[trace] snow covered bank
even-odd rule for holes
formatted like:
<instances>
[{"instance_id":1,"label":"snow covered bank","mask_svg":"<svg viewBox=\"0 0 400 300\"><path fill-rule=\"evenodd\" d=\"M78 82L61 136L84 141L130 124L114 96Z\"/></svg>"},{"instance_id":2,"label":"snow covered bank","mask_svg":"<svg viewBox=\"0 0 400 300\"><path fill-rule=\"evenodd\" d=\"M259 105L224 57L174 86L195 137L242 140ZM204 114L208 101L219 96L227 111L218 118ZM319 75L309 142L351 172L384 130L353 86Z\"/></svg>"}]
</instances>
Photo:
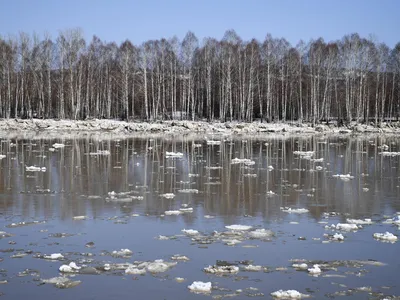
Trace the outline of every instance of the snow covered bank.
<instances>
[{"instance_id":1,"label":"snow covered bank","mask_svg":"<svg viewBox=\"0 0 400 300\"><path fill-rule=\"evenodd\" d=\"M293 134L358 134L396 134L400 133L400 123L383 124L381 128L377 128L369 125L360 125L354 124L344 128L324 125L318 125L312 128L311 124L285 123L268 123L254 122L250 123L230 122L225 123L216 121L211 123L200 121L157 121L152 123L142 122L130 122L114 120L101 120L97 119L85 120L57 120L49 119L45 120L37 119L4 119L0 121L0 131L2 136L6 136L10 134L21 135L28 133L34 133L45 137L50 133L56 133L58 138L61 132L63 136L79 133L105 133L127 135L135 133L167 134L200 133L239 134L239 135L254 134L276 134L280 135ZM211 144L210 139L206 144ZM221 143L217 139L216 143Z\"/></svg>"}]
</instances>

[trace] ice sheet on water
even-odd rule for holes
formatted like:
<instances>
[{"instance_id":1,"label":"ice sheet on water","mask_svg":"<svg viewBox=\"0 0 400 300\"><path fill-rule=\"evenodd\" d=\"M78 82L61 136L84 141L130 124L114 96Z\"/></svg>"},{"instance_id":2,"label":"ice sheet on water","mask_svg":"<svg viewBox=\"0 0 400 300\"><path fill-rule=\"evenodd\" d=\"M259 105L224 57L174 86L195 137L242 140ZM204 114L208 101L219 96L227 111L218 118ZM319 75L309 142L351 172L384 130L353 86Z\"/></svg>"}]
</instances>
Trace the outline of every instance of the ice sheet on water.
<instances>
[{"instance_id":1,"label":"ice sheet on water","mask_svg":"<svg viewBox=\"0 0 400 300\"><path fill-rule=\"evenodd\" d=\"M393 156L391 157L396 156L400 156L400 152L393 152L383 151L378 154L381 154L383 156Z\"/></svg>"},{"instance_id":2,"label":"ice sheet on water","mask_svg":"<svg viewBox=\"0 0 400 300\"><path fill-rule=\"evenodd\" d=\"M296 290L279 290L272 293L271 294L274 298L285 299L299 299L306 298L309 296L305 294L302 294Z\"/></svg>"},{"instance_id":3,"label":"ice sheet on water","mask_svg":"<svg viewBox=\"0 0 400 300\"><path fill-rule=\"evenodd\" d=\"M308 265L305 263L294 263L296 264L292 264L292 267L299 270L308 270Z\"/></svg>"},{"instance_id":4,"label":"ice sheet on water","mask_svg":"<svg viewBox=\"0 0 400 300\"><path fill-rule=\"evenodd\" d=\"M170 211L165 211L164 214L167 215L179 215L183 213L182 211L178 210L168 210Z\"/></svg>"},{"instance_id":5,"label":"ice sheet on water","mask_svg":"<svg viewBox=\"0 0 400 300\"><path fill-rule=\"evenodd\" d=\"M338 178L344 181L348 181L349 180L354 179L354 176L353 176L349 174L337 174L332 176L335 178Z\"/></svg>"},{"instance_id":6,"label":"ice sheet on water","mask_svg":"<svg viewBox=\"0 0 400 300\"><path fill-rule=\"evenodd\" d=\"M346 222L350 224L365 225L369 225L374 223L371 221L373 220L365 218L367 219L346 219Z\"/></svg>"},{"instance_id":7,"label":"ice sheet on water","mask_svg":"<svg viewBox=\"0 0 400 300\"><path fill-rule=\"evenodd\" d=\"M357 231L360 227L361 225L344 223L338 223L337 225L333 224L330 226L326 225L325 228L325 229L329 229L347 231Z\"/></svg>"},{"instance_id":8,"label":"ice sheet on water","mask_svg":"<svg viewBox=\"0 0 400 300\"><path fill-rule=\"evenodd\" d=\"M175 194L171 193L164 193L166 194L161 194L160 197L168 199L173 199L175 196Z\"/></svg>"},{"instance_id":9,"label":"ice sheet on water","mask_svg":"<svg viewBox=\"0 0 400 300\"><path fill-rule=\"evenodd\" d=\"M99 150L96 152L90 152L89 155L92 156L106 156L110 155L110 151L108 150Z\"/></svg>"},{"instance_id":10,"label":"ice sheet on water","mask_svg":"<svg viewBox=\"0 0 400 300\"><path fill-rule=\"evenodd\" d=\"M191 236L192 235L198 235L199 233L199 231L191 229L183 229L182 232L187 235Z\"/></svg>"},{"instance_id":11,"label":"ice sheet on water","mask_svg":"<svg viewBox=\"0 0 400 300\"><path fill-rule=\"evenodd\" d=\"M81 268L82 267L77 266L75 262L71 262L67 265L63 265L59 267L59 271L61 272L68 273L74 273L78 272Z\"/></svg>"},{"instance_id":12,"label":"ice sheet on water","mask_svg":"<svg viewBox=\"0 0 400 300\"><path fill-rule=\"evenodd\" d=\"M193 292L200 293L210 293L212 288L212 284L211 282L207 282L195 281L190 285L189 284L188 289Z\"/></svg>"},{"instance_id":13,"label":"ice sheet on water","mask_svg":"<svg viewBox=\"0 0 400 300\"><path fill-rule=\"evenodd\" d=\"M389 232L384 232L386 233L374 233L373 236L376 239L386 241L392 242L396 242L398 239L398 237L393 234Z\"/></svg>"},{"instance_id":14,"label":"ice sheet on water","mask_svg":"<svg viewBox=\"0 0 400 300\"><path fill-rule=\"evenodd\" d=\"M71 288L76 286L80 284L82 282L80 281L73 281L66 277L54 277L52 278L46 279L42 279L42 281L43 283L52 284L56 287L62 289Z\"/></svg>"},{"instance_id":15,"label":"ice sheet on water","mask_svg":"<svg viewBox=\"0 0 400 300\"><path fill-rule=\"evenodd\" d=\"M172 260L181 261L189 261L190 259L186 256L178 254L176 254L171 257Z\"/></svg>"},{"instance_id":16,"label":"ice sheet on water","mask_svg":"<svg viewBox=\"0 0 400 300\"><path fill-rule=\"evenodd\" d=\"M317 275L321 273L322 272L319 265L318 264L314 264L312 268L308 268L308 272L312 275Z\"/></svg>"},{"instance_id":17,"label":"ice sheet on water","mask_svg":"<svg viewBox=\"0 0 400 300\"><path fill-rule=\"evenodd\" d=\"M165 272L171 268L172 267L177 265L177 262L165 262L165 261L161 259L158 259L153 262L147 263L145 263L146 269L151 273L160 273Z\"/></svg>"},{"instance_id":18,"label":"ice sheet on water","mask_svg":"<svg viewBox=\"0 0 400 300\"><path fill-rule=\"evenodd\" d=\"M145 268L140 269L134 266L129 266L126 270L125 268L125 272L126 274L135 275L143 275L147 273L145 272L147 272Z\"/></svg>"},{"instance_id":19,"label":"ice sheet on water","mask_svg":"<svg viewBox=\"0 0 400 300\"><path fill-rule=\"evenodd\" d=\"M83 216L75 216L74 215L73 220L83 220L87 219L87 216L81 215Z\"/></svg>"},{"instance_id":20,"label":"ice sheet on water","mask_svg":"<svg viewBox=\"0 0 400 300\"><path fill-rule=\"evenodd\" d=\"M46 255L42 256L46 259L53 260L59 260L64 258L64 256L60 253L55 253L48 255Z\"/></svg>"},{"instance_id":21,"label":"ice sheet on water","mask_svg":"<svg viewBox=\"0 0 400 300\"><path fill-rule=\"evenodd\" d=\"M180 193L192 193L196 194L199 193L198 189L181 189L177 191Z\"/></svg>"},{"instance_id":22,"label":"ice sheet on water","mask_svg":"<svg viewBox=\"0 0 400 300\"><path fill-rule=\"evenodd\" d=\"M308 209L304 208L296 208L284 207L280 207L280 210L284 212L291 213L298 213L296 214L304 213L308 213L309 211Z\"/></svg>"},{"instance_id":23,"label":"ice sheet on water","mask_svg":"<svg viewBox=\"0 0 400 300\"><path fill-rule=\"evenodd\" d=\"M29 172L46 172L46 167L29 166L26 166L26 171Z\"/></svg>"},{"instance_id":24,"label":"ice sheet on water","mask_svg":"<svg viewBox=\"0 0 400 300\"><path fill-rule=\"evenodd\" d=\"M211 266L211 265L203 269L206 273L217 274L235 274L239 272L239 267L235 266L219 266L215 265Z\"/></svg>"},{"instance_id":25,"label":"ice sheet on water","mask_svg":"<svg viewBox=\"0 0 400 300\"><path fill-rule=\"evenodd\" d=\"M166 154L166 158L181 158L183 157L183 153L179 152L168 152L167 150Z\"/></svg>"},{"instance_id":26,"label":"ice sheet on water","mask_svg":"<svg viewBox=\"0 0 400 300\"><path fill-rule=\"evenodd\" d=\"M243 269L245 271L254 272L258 272L264 270L264 269L265 268L260 265L246 265L248 266L244 266Z\"/></svg>"},{"instance_id":27,"label":"ice sheet on water","mask_svg":"<svg viewBox=\"0 0 400 300\"><path fill-rule=\"evenodd\" d=\"M251 238L258 239L268 238L274 236L274 232L270 230L266 229L257 229L253 231L251 231L248 233Z\"/></svg>"},{"instance_id":28,"label":"ice sheet on water","mask_svg":"<svg viewBox=\"0 0 400 300\"><path fill-rule=\"evenodd\" d=\"M115 257L125 257L130 256L134 253L129 249L122 249L120 250L116 250L112 251L111 255Z\"/></svg>"},{"instance_id":29,"label":"ice sheet on water","mask_svg":"<svg viewBox=\"0 0 400 300\"><path fill-rule=\"evenodd\" d=\"M255 163L255 161L250 160L252 159L247 159L245 158L243 159L235 158L231 160L231 164L243 164L248 166L256 164Z\"/></svg>"},{"instance_id":30,"label":"ice sheet on water","mask_svg":"<svg viewBox=\"0 0 400 300\"><path fill-rule=\"evenodd\" d=\"M64 148L65 146L65 144L59 143L54 143L52 146L52 148L56 148L54 149L60 148Z\"/></svg>"},{"instance_id":31,"label":"ice sheet on water","mask_svg":"<svg viewBox=\"0 0 400 300\"><path fill-rule=\"evenodd\" d=\"M241 225L235 224L233 225L229 225L225 226L225 228L236 231L246 231L251 229L252 227L253 226L245 225Z\"/></svg>"}]
</instances>

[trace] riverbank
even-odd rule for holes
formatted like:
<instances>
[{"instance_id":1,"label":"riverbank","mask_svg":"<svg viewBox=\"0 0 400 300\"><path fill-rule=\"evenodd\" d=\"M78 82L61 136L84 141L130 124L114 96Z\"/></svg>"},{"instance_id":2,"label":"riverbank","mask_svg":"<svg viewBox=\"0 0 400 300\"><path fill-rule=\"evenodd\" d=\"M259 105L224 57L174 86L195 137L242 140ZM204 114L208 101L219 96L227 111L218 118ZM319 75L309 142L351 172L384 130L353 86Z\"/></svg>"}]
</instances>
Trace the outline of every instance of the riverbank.
<instances>
[{"instance_id":1,"label":"riverbank","mask_svg":"<svg viewBox=\"0 0 400 300\"><path fill-rule=\"evenodd\" d=\"M369 125L363 125L355 123L345 127L338 127L334 125L329 125L319 124L314 127L306 123L301 124L297 123L268 123L254 122L250 123L236 122L227 122L223 123L219 122L189 121L159 121L151 123L143 122L128 122L116 120L101 120L97 119L81 121L65 120L55 120L49 119L45 120L37 119L26 120L18 119L0 120L0 137L20 136L53 137L67 137L73 135L80 135L95 134L106 135L129 136L139 134L160 134L167 135L190 134L212 134L235 135L286 135L290 134L299 135L317 135L335 134L339 135L354 134L386 134L391 135L400 134L400 122L392 123L383 123L380 128Z\"/></svg>"}]
</instances>

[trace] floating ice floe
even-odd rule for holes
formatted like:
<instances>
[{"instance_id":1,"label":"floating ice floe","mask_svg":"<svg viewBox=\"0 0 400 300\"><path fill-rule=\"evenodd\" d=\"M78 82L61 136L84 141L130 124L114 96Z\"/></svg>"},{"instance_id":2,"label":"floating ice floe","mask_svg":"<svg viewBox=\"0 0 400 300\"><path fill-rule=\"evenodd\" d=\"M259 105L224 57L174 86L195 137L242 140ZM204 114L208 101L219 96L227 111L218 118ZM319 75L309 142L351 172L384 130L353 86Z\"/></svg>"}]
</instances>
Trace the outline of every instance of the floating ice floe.
<instances>
[{"instance_id":1,"label":"floating ice floe","mask_svg":"<svg viewBox=\"0 0 400 300\"><path fill-rule=\"evenodd\" d=\"M186 256L178 254L175 255L171 257L172 260L181 261L189 261L190 259Z\"/></svg>"},{"instance_id":2,"label":"floating ice floe","mask_svg":"<svg viewBox=\"0 0 400 300\"><path fill-rule=\"evenodd\" d=\"M66 146L64 144L60 143L54 143L52 146L52 148L56 148L55 149L59 148L63 148Z\"/></svg>"},{"instance_id":3,"label":"floating ice floe","mask_svg":"<svg viewBox=\"0 0 400 300\"><path fill-rule=\"evenodd\" d=\"M280 210L284 212L291 213L308 213L309 211L308 209L302 208L296 208L284 207L280 207Z\"/></svg>"},{"instance_id":4,"label":"floating ice floe","mask_svg":"<svg viewBox=\"0 0 400 300\"><path fill-rule=\"evenodd\" d=\"M244 225L240 225L234 224L236 225L229 225L225 226L225 228L236 231L246 231L251 229L252 227L253 226Z\"/></svg>"},{"instance_id":5,"label":"floating ice floe","mask_svg":"<svg viewBox=\"0 0 400 300\"><path fill-rule=\"evenodd\" d=\"M314 264L313 267L308 269L308 272L313 275L317 275L321 273L322 272L318 264Z\"/></svg>"},{"instance_id":6,"label":"floating ice floe","mask_svg":"<svg viewBox=\"0 0 400 300\"><path fill-rule=\"evenodd\" d=\"M74 215L73 220L84 220L88 217L86 216L75 216Z\"/></svg>"},{"instance_id":7,"label":"floating ice floe","mask_svg":"<svg viewBox=\"0 0 400 300\"><path fill-rule=\"evenodd\" d=\"M310 159L314 156L315 152L313 151L294 151L293 154L295 155L299 155L300 157L301 158L306 159Z\"/></svg>"},{"instance_id":8,"label":"floating ice floe","mask_svg":"<svg viewBox=\"0 0 400 300\"><path fill-rule=\"evenodd\" d=\"M170 268L177 265L177 262L166 262L161 259L158 259L153 262L147 263L145 263L147 271L148 271L151 273L161 273L166 271Z\"/></svg>"},{"instance_id":9,"label":"floating ice floe","mask_svg":"<svg viewBox=\"0 0 400 300\"><path fill-rule=\"evenodd\" d=\"M335 178L338 178L344 181L348 181L349 180L354 179L354 176L353 176L349 174L337 174L332 176Z\"/></svg>"},{"instance_id":10,"label":"floating ice floe","mask_svg":"<svg viewBox=\"0 0 400 300\"><path fill-rule=\"evenodd\" d=\"M202 293L210 293L212 288L212 284L211 282L207 282L195 281L190 285L189 284L188 289L193 292Z\"/></svg>"},{"instance_id":11,"label":"floating ice floe","mask_svg":"<svg viewBox=\"0 0 400 300\"><path fill-rule=\"evenodd\" d=\"M254 272L258 272L263 270L264 268L262 266L258 265L246 265L248 266L244 266L243 269L245 271Z\"/></svg>"},{"instance_id":12,"label":"floating ice floe","mask_svg":"<svg viewBox=\"0 0 400 300\"><path fill-rule=\"evenodd\" d=\"M13 235L4 231L0 231L0 238L12 237L11 236Z\"/></svg>"},{"instance_id":13,"label":"floating ice floe","mask_svg":"<svg viewBox=\"0 0 400 300\"><path fill-rule=\"evenodd\" d=\"M333 229L345 231L354 231L358 230L361 225L353 224L343 223L339 223L337 224L332 224L331 226L327 225L326 224L325 229Z\"/></svg>"},{"instance_id":14,"label":"floating ice floe","mask_svg":"<svg viewBox=\"0 0 400 300\"><path fill-rule=\"evenodd\" d=\"M69 265L63 265L59 267L59 271L61 272L68 273L74 273L78 272L81 268L82 267L77 266L75 262L70 262Z\"/></svg>"},{"instance_id":15,"label":"floating ice floe","mask_svg":"<svg viewBox=\"0 0 400 300\"><path fill-rule=\"evenodd\" d=\"M398 237L393 234L389 232L384 232L386 233L374 233L373 236L376 239L383 240L391 242L394 242L398 240Z\"/></svg>"},{"instance_id":16,"label":"floating ice floe","mask_svg":"<svg viewBox=\"0 0 400 300\"><path fill-rule=\"evenodd\" d=\"M271 294L274 298L285 299L298 299L307 298L308 296L309 295L303 294L302 294L296 290L285 290L287 291L281 290L279 290L272 293Z\"/></svg>"},{"instance_id":17,"label":"floating ice floe","mask_svg":"<svg viewBox=\"0 0 400 300\"><path fill-rule=\"evenodd\" d=\"M235 266L216 266L218 265L211 266L211 265L203 269L206 273L217 274L235 274L239 272L239 267Z\"/></svg>"},{"instance_id":18,"label":"floating ice floe","mask_svg":"<svg viewBox=\"0 0 400 300\"><path fill-rule=\"evenodd\" d=\"M181 158L183 157L183 153L179 152L168 152L167 150L166 154L166 158Z\"/></svg>"},{"instance_id":19,"label":"floating ice floe","mask_svg":"<svg viewBox=\"0 0 400 300\"><path fill-rule=\"evenodd\" d=\"M346 222L350 224L363 225L368 225L373 224L372 220L370 219L363 219L365 220L359 219L346 219Z\"/></svg>"},{"instance_id":20,"label":"floating ice floe","mask_svg":"<svg viewBox=\"0 0 400 300\"><path fill-rule=\"evenodd\" d=\"M323 162L324 160L324 158L320 158L318 159L311 159L311 161L316 162Z\"/></svg>"},{"instance_id":21,"label":"floating ice floe","mask_svg":"<svg viewBox=\"0 0 400 300\"><path fill-rule=\"evenodd\" d=\"M274 235L273 231L266 229L257 229L253 231L251 231L247 234L252 238L258 239L267 238L274 236Z\"/></svg>"},{"instance_id":22,"label":"floating ice floe","mask_svg":"<svg viewBox=\"0 0 400 300\"><path fill-rule=\"evenodd\" d=\"M221 143L221 141L213 140L206 140L207 145L220 145Z\"/></svg>"},{"instance_id":23,"label":"floating ice floe","mask_svg":"<svg viewBox=\"0 0 400 300\"><path fill-rule=\"evenodd\" d=\"M57 260L62 259L65 257L60 253L55 253L48 255L44 255L43 258L51 260Z\"/></svg>"},{"instance_id":24,"label":"floating ice floe","mask_svg":"<svg viewBox=\"0 0 400 300\"><path fill-rule=\"evenodd\" d=\"M140 269L136 267L132 266L130 266L126 269L125 270L125 274L136 275L143 275L147 273L145 272L147 272L145 268Z\"/></svg>"},{"instance_id":25,"label":"floating ice floe","mask_svg":"<svg viewBox=\"0 0 400 300\"><path fill-rule=\"evenodd\" d=\"M182 232L187 235L191 236L192 235L198 235L199 233L199 231L191 229L183 229Z\"/></svg>"},{"instance_id":26,"label":"floating ice floe","mask_svg":"<svg viewBox=\"0 0 400 300\"><path fill-rule=\"evenodd\" d=\"M46 172L46 167L29 166L26 166L26 171L29 172Z\"/></svg>"},{"instance_id":27,"label":"floating ice floe","mask_svg":"<svg viewBox=\"0 0 400 300\"><path fill-rule=\"evenodd\" d=\"M48 284L53 284L55 287L63 289L70 288L78 285L82 282L80 281L73 281L66 277L55 277L47 279L42 279L42 282Z\"/></svg>"},{"instance_id":28,"label":"floating ice floe","mask_svg":"<svg viewBox=\"0 0 400 300\"><path fill-rule=\"evenodd\" d=\"M97 156L102 155L106 156L110 155L110 151L108 150L99 150L96 152L90 152L89 155L93 156Z\"/></svg>"},{"instance_id":29,"label":"floating ice floe","mask_svg":"<svg viewBox=\"0 0 400 300\"><path fill-rule=\"evenodd\" d=\"M344 237L343 235L339 233L335 233L332 237L331 239L334 241L344 241Z\"/></svg>"},{"instance_id":30,"label":"floating ice floe","mask_svg":"<svg viewBox=\"0 0 400 300\"><path fill-rule=\"evenodd\" d=\"M194 193L196 194L200 192L196 189L181 189L177 191L180 193Z\"/></svg>"},{"instance_id":31,"label":"floating ice floe","mask_svg":"<svg viewBox=\"0 0 400 300\"><path fill-rule=\"evenodd\" d=\"M400 156L400 152L392 152L385 151L378 153L381 154L383 156Z\"/></svg>"},{"instance_id":32,"label":"floating ice floe","mask_svg":"<svg viewBox=\"0 0 400 300\"><path fill-rule=\"evenodd\" d=\"M178 210L168 210L170 211L165 211L164 214L167 215L179 215L183 213L182 211Z\"/></svg>"},{"instance_id":33,"label":"floating ice floe","mask_svg":"<svg viewBox=\"0 0 400 300\"><path fill-rule=\"evenodd\" d=\"M129 249L122 249L118 251L116 250L112 251L111 255L117 257L123 257L130 256L134 253Z\"/></svg>"},{"instance_id":34,"label":"floating ice floe","mask_svg":"<svg viewBox=\"0 0 400 300\"><path fill-rule=\"evenodd\" d=\"M255 162L249 159L243 159L235 158L231 160L231 164L243 164L248 166L256 164L255 163Z\"/></svg>"},{"instance_id":35,"label":"floating ice floe","mask_svg":"<svg viewBox=\"0 0 400 300\"><path fill-rule=\"evenodd\" d=\"M161 194L160 197L168 199L172 199L176 196L172 193L164 193L166 194Z\"/></svg>"},{"instance_id":36,"label":"floating ice floe","mask_svg":"<svg viewBox=\"0 0 400 300\"><path fill-rule=\"evenodd\" d=\"M308 270L308 265L306 263L302 263L298 264L296 263L291 266L294 268L300 270Z\"/></svg>"}]
</instances>

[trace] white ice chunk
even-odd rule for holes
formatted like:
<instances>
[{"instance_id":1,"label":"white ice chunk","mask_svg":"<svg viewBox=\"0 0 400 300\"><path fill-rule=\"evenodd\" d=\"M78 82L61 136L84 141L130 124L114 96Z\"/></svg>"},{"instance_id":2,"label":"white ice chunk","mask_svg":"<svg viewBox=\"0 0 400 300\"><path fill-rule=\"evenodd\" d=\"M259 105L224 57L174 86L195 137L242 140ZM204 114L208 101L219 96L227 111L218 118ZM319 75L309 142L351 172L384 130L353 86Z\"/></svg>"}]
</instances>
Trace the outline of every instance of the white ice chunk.
<instances>
[{"instance_id":1,"label":"white ice chunk","mask_svg":"<svg viewBox=\"0 0 400 300\"><path fill-rule=\"evenodd\" d=\"M112 253L113 256L129 256L133 254L133 252L129 249L122 249L118 251L116 250L115 249Z\"/></svg>"},{"instance_id":2,"label":"white ice chunk","mask_svg":"<svg viewBox=\"0 0 400 300\"><path fill-rule=\"evenodd\" d=\"M296 208L284 207L280 207L281 211L289 213L308 213L309 211L308 209L302 208Z\"/></svg>"},{"instance_id":3,"label":"white ice chunk","mask_svg":"<svg viewBox=\"0 0 400 300\"><path fill-rule=\"evenodd\" d=\"M59 271L61 272L70 273L78 272L77 271L82 268L80 267L78 267L75 262L70 262L70 264L68 265L63 265L59 267Z\"/></svg>"},{"instance_id":4,"label":"white ice chunk","mask_svg":"<svg viewBox=\"0 0 400 300\"><path fill-rule=\"evenodd\" d=\"M96 152L90 152L89 155L94 156L103 155L108 156L106 155L110 155L110 151L106 150L99 150Z\"/></svg>"},{"instance_id":5,"label":"white ice chunk","mask_svg":"<svg viewBox=\"0 0 400 300\"><path fill-rule=\"evenodd\" d=\"M125 270L125 274L140 275L142 275L146 273L146 269L140 269L133 266L130 266Z\"/></svg>"},{"instance_id":6,"label":"white ice chunk","mask_svg":"<svg viewBox=\"0 0 400 300\"><path fill-rule=\"evenodd\" d=\"M212 285L211 282L207 282L195 281L190 285L189 284L188 289L194 292L207 293L211 292Z\"/></svg>"},{"instance_id":7,"label":"white ice chunk","mask_svg":"<svg viewBox=\"0 0 400 300\"><path fill-rule=\"evenodd\" d=\"M253 238L259 239L261 238L265 238L273 236L274 234L271 230L263 229L256 229L256 230L249 232L249 236Z\"/></svg>"},{"instance_id":8,"label":"white ice chunk","mask_svg":"<svg viewBox=\"0 0 400 300\"><path fill-rule=\"evenodd\" d=\"M306 296L302 294L296 290L285 290L287 291L281 290L279 290L272 293L271 294L273 297L281 299L300 299Z\"/></svg>"},{"instance_id":9,"label":"white ice chunk","mask_svg":"<svg viewBox=\"0 0 400 300\"><path fill-rule=\"evenodd\" d=\"M228 274L226 273L234 274L239 272L239 267L235 266L215 266L217 265L211 266L211 265L203 269L206 273L217 274Z\"/></svg>"},{"instance_id":10,"label":"white ice chunk","mask_svg":"<svg viewBox=\"0 0 400 300\"><path fill-rule=\"evenodd\" d=\"M179 152L168 152L167 150L166 154L166 158L181 158L183 157L183 153Z\"/></svg>"},{"instance_id":11,"label":"white ice chunk","mask_svg":"<svg viewBox=\"0 0 400 300\"><path fill-rule=\"evenodd\" d=\"M240 225L234 224L236 225L229 225L225 226L227 229L239 231L244 231L249 230L253 227L252 226L244 225Z\"/></svg>"},{"instance_id":12,"label":"white ice chunk","mask_svg":"<svg viewBox=\"0 0 400 300\"><path fill-rule=\"evenodd\" d=\"M315 275L320 274L322 272L321 269L320 269L318 264L314 264L316 265L313 265L313 267L308 269L308 271L310 274Z\"/></svg>"},{"instance_id":13,"label":"white ice chunk","mask_svg":"<svg viewBox=\"0 0 400 300\"><path fill-rule=\"evenodd\" d=\"M258 265L248 265L243 268L245 271L249 271L256 272L260 271L264 268L262 266Z\"/></svg>"},{"instance_id":14,"label":"white ice chunk","mask_svg":"<svg viewBox=\"0 0 400 300\"><path fill-rule=\"evenodd\" d=\"M178 210L172 210L168 211L165 211L164 214L167 215L179 215L183 213L182 211Z\"/></svg>"},{"instance_id":15,"label":"white ice chunk","mask_svg":"<svg viewBox=\"0 0 400 300\"><path fill-rule=\"evenodd\" d=\"M300 270L306 270L308 269L308 265L306 263L303 263L299 264L293 264L292 267Z\"/></svg>"},{"instance_id":16,"label":"white ice chunk","mask_svg":"<svg viewBox=\"0 0 400 300\"><path fill-rule=\"evenodd\" d=\"M172 193L164 193L166 194L161 194L160 196L167 199L172 199L176 196Z\"/></svg>"},{"instance_id":17,"label":"white ice chunk","mask_svg":"<svg viewBox=\"0 0 400 300\"><path fill-rule=\"evenodd\" d=\"M196 195L199 191L196 189L181 189L177 191L180 193L196 193Z\"/></svg>"},{"instance_id":18,"label":"white ice chunk","mask_svg":"<svg viewBox=\"0 0 400 300\"><path fill-rule=\"evenodd\" d=\"M26 171L29 172L46 172L46 167L29 166L26 166Z\"/></svg>"},{"instance_id":19,"label":"white ice chunk","mask_svg":"<svg viewBox=\"0 0 400 300\"><path fill-rule=\"evenodd\" d=\"M249 159L245 159L245 158L243 159L235 158L231 160L231 164L243 164L248 166L256 164L255 163L255 162Z\"/></svg>"},{"instance_id":20,"label":"white ice chunk","mask_svg":"<svg viewBox=\"0 0 400 300\"><path fill-rule=\"evenodd\" d=\"M368 225L373 223L371 219L363 219L365 220L359 219L347 219L346 222L350 224L363 225Z\"/></svg>"},{"instance_id":21,"label":"white ice chunk","mask_svg":"<svg viewBox=\"0 0 400 300\"><path fill-rule=\"evenodd\" d=\"M397 241L398 237L393 234L389 232L384 232L386 233L375 233L374 232L373 237L377 239L384 240L388 241L393 242Z\"/></svg>"},{"instance_id":22,"label":"white ice chunk","mask_svg":"<svg viewBox=\"0 0 400 300\"><path fill-rule=\"evenodd\" d=\"M182 232L187 235L198 235L199 233L199 231L191 229L183 229Z\"/></svg>"},{"instance_id":23,"label":"white ice chunk","mask_svg":"<svg viewBox=\"0 0 400 300\"><path fill-rule=\"evenodd\" d=\"M177 262L165 262L161 259L157 260L155 260L155 261L148 264L147 265L146 270L152 273L161 273L166 271L177 264Z\"/></svg>"},{"instance_id":24,"label":"white ice chunk","mask_svg":"<svg viewBox=\"0 0 400 300\"><path fill-rule=\"evenodd\" d=\"M62 259L65 257L60 253L54 253L50 255L44 255L44 258L46 259L55 260Z\"/></svg>"},{"instance_id":25,"label":"white ice chunk","mask_svg":"<svg viewBox=\"0 0 400 300\"><path fill-rule=\"evenodd\" d=\"M349 174L335 174L337 175L333 175L333 177L341 179L345 181L352 179L354 179L354 176L353 176Z\"/></svg>"},{"instance_id":26,"label":"white ice chunk","mask_svg":"<svg viewBox=\"0 0 400 300\"><path fill-rule=\"evenodd\" d=\"M63 148L66 146L64 144L60 143L55 143L51 146L54 148Z\"/></svg>"},{"instance_id":27,"label":"white ice chunk","mask_svg":"<svg viewBox=\"0 0 400 300\"><path fill-rule=\"evenodd\" d=\"M337 241L344 241L344 237L343 235L339 233L335 233L332 238L332 240Z\"/></svg>"}]
</instances>

